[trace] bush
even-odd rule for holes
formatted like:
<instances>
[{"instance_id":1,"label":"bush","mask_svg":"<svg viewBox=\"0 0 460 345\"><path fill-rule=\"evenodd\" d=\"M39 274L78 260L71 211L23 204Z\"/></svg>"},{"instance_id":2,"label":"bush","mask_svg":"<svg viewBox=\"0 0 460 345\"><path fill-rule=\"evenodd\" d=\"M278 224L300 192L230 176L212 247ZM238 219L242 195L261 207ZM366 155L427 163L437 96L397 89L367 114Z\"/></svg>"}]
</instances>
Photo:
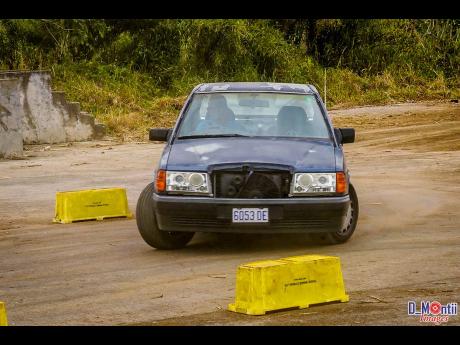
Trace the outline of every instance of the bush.
<instances>
[{"instance_id":1,"label":"bush","mask_svg":"<svg viewBox=\"0 0 460 345\"><path fill-rule=\"evenodd\" d=\"M312 83L323 94L325 72L327 71L327 107L424 99L458 98L460 94L460 20L400 20L313 19L301 20L110 20L34 19L30 20L0 20L0 69L52 69L55 86L66 91L70 98L81 102L83 107L108 124L111 133L124 139L145 137L145 130L148 126L172 124L178 112L177 105L200 82L228 81L262 81Z\"/></svg>"}]
</instances>

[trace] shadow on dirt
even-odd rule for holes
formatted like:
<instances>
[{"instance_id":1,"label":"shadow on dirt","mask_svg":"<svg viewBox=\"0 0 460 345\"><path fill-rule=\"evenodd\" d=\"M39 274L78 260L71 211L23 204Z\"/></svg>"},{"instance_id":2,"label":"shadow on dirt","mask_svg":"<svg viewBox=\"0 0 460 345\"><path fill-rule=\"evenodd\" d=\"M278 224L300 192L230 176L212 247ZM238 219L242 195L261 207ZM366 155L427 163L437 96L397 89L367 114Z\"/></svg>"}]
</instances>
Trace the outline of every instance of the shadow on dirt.
<instances>
[{"instance_id":1,"label":"shadow on dirt","mask_svg":"<svg viewBox=\"0 0 460 345\"><path fill-rule=\"evenodd\" d=\"M325 246L307 234L227 234L205 233L198 233L187 247L181 250L192 253L197 252L204 254L208 252L213 252L217 251L224 254L239 253L250 253L280 251L287 251L310 249L317 249Z\"/></svg>"}]
</instances>

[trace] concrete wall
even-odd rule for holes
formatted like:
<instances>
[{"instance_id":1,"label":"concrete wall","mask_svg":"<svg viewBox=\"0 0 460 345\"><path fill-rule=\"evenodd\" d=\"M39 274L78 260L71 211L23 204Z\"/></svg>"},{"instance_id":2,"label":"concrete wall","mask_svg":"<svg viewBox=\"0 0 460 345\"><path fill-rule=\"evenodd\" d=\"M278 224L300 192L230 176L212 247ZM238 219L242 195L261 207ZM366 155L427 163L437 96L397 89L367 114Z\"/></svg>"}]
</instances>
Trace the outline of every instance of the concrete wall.
<instances>
[{"instance_id":1,"label":"concrete wall","mask_svg":"<svg viewBox=\"0 0 460 345\"><path fill-rule=\"evenodd\" d=\"M18 124L12 122L16 120L10 117L6 122L6 126L10 126L14 130L6 131L0 126L0 158L4 157L8 158L12 157L21 156L23 153L23 146L22 135L19 130ZM5 126L5 121L1 124ZM1 113L0 116L4 116Z\"/></svg>"},{"instance_id":2,"label":"concrete wall","mask_svg":"<svg viewBox=\"0 0 460 345\"><path fill-rule=\"evenodd\" d=\"M64 92L51 91L51 74L47 71L9 71L0 73L0 158L22 154L22 144L31 144L58 143L73 141L83 141L103 136L105 131L103 125L96 124L94 117L85 112L81 112L79 103L66 101Z\"/></svg>"}]
</instances>

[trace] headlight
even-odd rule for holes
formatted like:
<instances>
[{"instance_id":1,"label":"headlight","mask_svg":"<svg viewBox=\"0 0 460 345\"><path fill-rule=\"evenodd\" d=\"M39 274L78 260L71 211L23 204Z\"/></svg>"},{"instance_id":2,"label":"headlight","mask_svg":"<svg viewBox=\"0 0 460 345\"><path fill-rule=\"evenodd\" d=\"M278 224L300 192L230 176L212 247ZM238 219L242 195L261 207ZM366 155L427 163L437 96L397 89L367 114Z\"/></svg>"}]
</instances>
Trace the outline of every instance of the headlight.
<instances>
[{"instance_id":1,"label":"headlight","mask_svg":"<svg viewBox=\"0 0 460 345\"><path fill-rule=\"evenodd\" d=\"M296 195L304 195L323 193L336 193L336 180L337 178L336 173L295 173L294 176L294 180L291 189L291 194ZM343 174L342 172L337 174Z\"/></svg>"},{"instance_id":2,"label":"headlight","mask_svg":"<svg viewBox=\"0 0 460 345\"><path fill-rule=\"evenodd\" d=\"M181 194L211 194L211 187L208 174L207 173L193 172L180 172L166 171L166 191L169 192Z\"/></svg>"}]
</instances>

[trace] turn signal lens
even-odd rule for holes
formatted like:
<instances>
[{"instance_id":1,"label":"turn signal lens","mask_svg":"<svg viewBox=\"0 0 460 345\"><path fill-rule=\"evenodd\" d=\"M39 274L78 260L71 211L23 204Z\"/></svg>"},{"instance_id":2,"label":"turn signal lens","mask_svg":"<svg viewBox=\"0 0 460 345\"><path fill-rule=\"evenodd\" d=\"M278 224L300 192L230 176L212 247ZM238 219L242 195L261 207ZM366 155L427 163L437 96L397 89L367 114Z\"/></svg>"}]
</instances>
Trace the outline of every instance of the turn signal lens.
<instances>
[{"instance_id":1,"label":"turn signal lens","mask_svg":"<svg viewBox=\"0 0 460 345\"><path fill-rule=\"evenodd\" d=\"M156 179L155 182L156 192L164 192L166 189L166 171L164 170L159 170L157 173Z\"/></svg>"},{"instance_id":2,"label":"turn signal lens","mask_svg":"<svg viewBox=\"0 0 460 345\"><path fill-rule=\"evenodd\" d=\"M346 191L346 177L344 172L337 172L336 175L336 192L339 193L345 193Z\"/></svg>"}]
</instances>

